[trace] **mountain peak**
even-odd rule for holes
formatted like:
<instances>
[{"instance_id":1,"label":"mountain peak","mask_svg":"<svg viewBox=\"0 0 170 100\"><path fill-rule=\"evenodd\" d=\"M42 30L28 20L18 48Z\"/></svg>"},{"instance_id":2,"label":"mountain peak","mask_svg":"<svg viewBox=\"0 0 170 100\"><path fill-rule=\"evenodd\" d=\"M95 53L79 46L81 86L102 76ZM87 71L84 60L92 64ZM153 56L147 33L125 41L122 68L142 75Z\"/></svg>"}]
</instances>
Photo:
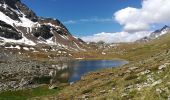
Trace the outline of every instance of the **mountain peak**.
<instances>
[{"instance_id":1,"label":"mountain peak","mask_svg":"<svg viewBox=\"0 0 170 100\"><path fill-rule=\"evenodd\" d=\"M160 30L162 31L166 29L170 29L170 27L166 25Z\"/></svg>"},{"instance_id":2,"label":"mountain peak","mask_svg":"<svg viewBox=\"0 0 170 100\"><path fill-rule=\"evenodd\" d=\"M152 39L157 38L169 32L170 31L170 27L166 25L164 27L160 29L155 31L156 32L151 33L149 37L150 38Z\"/></svg>"},{"instance_id":3,"label":"mountain peak","mask_svg":"<svg viewBox=\"0 0 170 100\"><path fill-rule=\"evenodd\" d=\"M0 3L2 4L6 4L11 7L11 8L16 9L16 3L21 3L21 1L19 0L1 0Z\"/></svg>"},{"instance_id":4,"label":"mountain peak","mask_svg":"<svg viewBox=\"0 0 170 100\"><path fill-rule=\"evenodd\" d=\"M149 34L151 35L148 36L143 38L136 41L136 42L140 42L143 41L141 42L145 41L144 42L154 39L158 38L163 35L168 33L169 31L170 33L170 27L166 25L160 29L157 30Z\"/></svg>"},{"instance_id":5,"label":"mountain peak","mask_svg":"<svg viewBox=\"0 0 170 100\"><path fill-rule=\"evenodd\" d=\"M22 44L31 45L38 45L38 46L43 44L44 45L54 46L59 48L63 48L71 50L79 50L83 48L84 46L83 42L73 37L68 30L59 20L50 18L46 18L38 17L35 13L19 0L0 0L0 24L0 32L3 34L0 34L0 40L4 41L6 43L10 42Z\"/></svg>"},{"instance_id":6,"label":"mountain peak","mask_svg":"<svg viewBox=\"0 0 170 100\"><path fill-rule=\"evenodd\" d=\"M166 25L165 25L163 28L170 27Z\"/></svg>"}]
</instances>

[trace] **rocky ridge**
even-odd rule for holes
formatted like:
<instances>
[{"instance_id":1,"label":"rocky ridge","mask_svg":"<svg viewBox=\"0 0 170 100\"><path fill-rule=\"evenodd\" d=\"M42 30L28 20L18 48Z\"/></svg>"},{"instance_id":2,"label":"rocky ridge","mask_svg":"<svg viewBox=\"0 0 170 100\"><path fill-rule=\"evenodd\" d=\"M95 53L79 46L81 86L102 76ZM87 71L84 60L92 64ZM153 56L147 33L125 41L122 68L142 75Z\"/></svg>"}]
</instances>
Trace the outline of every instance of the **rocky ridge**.
<instances>
[{"instance_id":1,"label":"rocky ridge","mask_svg":"<svg viewBox=\"0 0 170 100\"><path fill-rule=\"evenodd\" d=\"M150 35L136 41L137 42L145 42L158 38L163 35L169 32L170 32L170 27L166 25L164 27L151 33L150 34Z\"/></svg>"},{"instance_id":2,"label":"rocky ridge","mask_svg":"<svg viewBox=\"0 0 170 100\"><path fill-rule=\"evenodd\" d=\"M0 32L1 32L0 36L0 40L1 42L10 43L23 44L35 46L40 45L47 45L51 46L62 47L66 49L75 50L83 50L85 46L85 43L79 39L78 39L71 35L67 28L62 24L59 20L50 18L45 18L39 17L31 10L24 4L19 0L0 0L0 17L1 15L0 22Z\"/></svg>"}]
</instances>

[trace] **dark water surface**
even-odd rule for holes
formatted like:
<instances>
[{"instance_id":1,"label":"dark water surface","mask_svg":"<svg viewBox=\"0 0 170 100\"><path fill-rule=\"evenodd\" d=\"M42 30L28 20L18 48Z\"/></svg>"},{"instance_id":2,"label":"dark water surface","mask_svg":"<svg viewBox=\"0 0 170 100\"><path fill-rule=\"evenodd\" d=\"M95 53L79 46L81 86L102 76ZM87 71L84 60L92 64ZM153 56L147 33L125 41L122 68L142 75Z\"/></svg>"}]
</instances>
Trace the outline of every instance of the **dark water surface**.
<instances>
[{"instance_id":1,"label":"dark water surface","mask_svg":"<svg viewBox=\"0 0 170 100\"><path fill-rule=\"evenodd\" d=\"M53 79L58 81L62 83L71 82L75 82L79 80L80 80L81 76L83 76L83 75L88 73L89 72L90 72L106 68L116 67L120 67L119 66L129 63L127 61L119 60L93 60L91 61L79 61L67 63L60 65L61 66L57 72L55 73L57 73L55 77Z\"/></svg>"}]
</instances>

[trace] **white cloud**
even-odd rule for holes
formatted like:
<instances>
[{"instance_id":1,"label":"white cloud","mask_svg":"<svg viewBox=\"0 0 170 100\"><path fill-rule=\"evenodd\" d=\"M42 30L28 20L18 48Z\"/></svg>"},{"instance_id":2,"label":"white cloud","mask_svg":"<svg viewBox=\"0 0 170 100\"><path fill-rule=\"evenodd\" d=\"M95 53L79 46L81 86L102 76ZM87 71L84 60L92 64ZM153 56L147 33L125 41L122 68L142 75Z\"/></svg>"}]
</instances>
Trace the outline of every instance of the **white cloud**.
<instances>
[{"instance_id":1,"label":"white cloud","mask_svg":"<svg viewBox=\"0 0 170 100\"><path fill-rule=\"evenodd\" d=\"M170 0L143 0L141 8L136 8L128 7L118 11L114 14L115 20L120 23L120 24L124 26L124 31L129 32L133 32L144 31L148 30L151 26L151 25L156 24L165 24L170 22L170 8L169 10L170 4Z\"/></svg>"},{"instance_id":2,"label":"white cloud","mask_svg":"<svg viewBox=\"0 0 170 100\"><path fill-rule=\"evenodd\" d=\"M96 34L89 36L80 37L85 41L88 42L94 42L103 41L107 43L111 43L126 42L133 42L139 39L149 35L150 32L143 31L141 32L137 32L130 34L132 33L124 32L109 33L104 32Z\"/></svg>"},{"instance_id":3,"label":"white cloud","mask_svg":"<svg viewBox=\"0 0 170 100\"><path fill-rule=\"evenodd\" d=\"M74 20L70 20L63 22L66 24L72 24L81 23L94 22L101 22L99 23L106 22L113 22L113 19L111 18L90 18L88 19L84 19Z\"/></svg>"},{"instance_id":4,"label":"white cloud","mask_svg":"<svg viewBox=\"0 0 170 100\"><path fill-rule=\"evenodd\" d=\"M83 22L113 22L113 19L109 18L92 18L90 19L81 19L78 21Z\"/></svg>"},{"instance_id":5,"label":"white cloud","mask_svg":"<svg viewBox=\"0 0 170 100\"><path fill-rule=\"evenodd\" d=\"M146 36L149 36L151 32L149 31L153 26L161 24L169 24L170 22L170 8L169 10L170 4L170 0L142 0L141 8L137 8L129 7L122 9L118 11L114 14L114 18L119 24L123 26L123 30L122 32L108 33L104 32L95 34L94 35L81 37L84 41L91 42L97 42L102 40L103 41L107 43L129 42L133 42ZM94 19L83 19L76 21L79 22L103 22L113 20L111 19L98 19L92 18ZM114 30L114 27L113 28Z\"/></svg>"},{"instance_id":6,"label":"white cloud","mask_svg":"<svg viewBox=\"0 0 170 100\"><path fill-rule=\"evenodd\" d=\"M73 20L67 20L69 21L65 21L64 24L73 24L77 22Z\"/></svg>"}]
</instances>

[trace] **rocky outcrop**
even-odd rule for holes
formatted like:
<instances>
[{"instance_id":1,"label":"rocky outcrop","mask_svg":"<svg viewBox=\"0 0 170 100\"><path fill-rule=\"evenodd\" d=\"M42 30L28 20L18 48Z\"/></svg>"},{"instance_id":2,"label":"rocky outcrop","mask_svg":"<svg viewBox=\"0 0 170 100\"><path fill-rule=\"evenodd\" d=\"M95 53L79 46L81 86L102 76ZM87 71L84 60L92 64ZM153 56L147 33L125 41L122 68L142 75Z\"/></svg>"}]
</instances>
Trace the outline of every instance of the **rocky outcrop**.
<instances>
[{"instance_id":1,"label":"rocky outcrop","mask_svg":"<svg viewBox=\"0 0 170 100\"><path fill-rule=\"evenodd\" d=\"M47 45L52 46L50 45L66 48L64 49L77 50L84 50L85 44L83 41L72 36L68 30L59 20L50 18L45 18L39 17L31 10L24 4L19 0L0 0L0 25L1 26L0 31L1 32L0 36L0 40L4 40L6 42L12 42L5 39L19 40L21 41L16 41L17 43L31 45Z\"/></svg>"},{"instance_id":2,"label":"rocky outcrop","mask_svg":"<svg viewBox=\"0 0 170 100\"><path fill-rule=\"evenodd\" d=\"M5 38L18 40L22 38L22 34L19 32L14 28L10 25L2 21L0 21L0 36Z\"/></svg>"},{"instance_id":3,"label":"rocky outcrop","mask_svg":"<svg viewBox=\"0 0 170 100\"><path fill-rule=\"evenodd\" d=\"M170 27L166 25L164 27L151 33L150 34L150 35L136 41L137 42L145 42L158 38L163 35L168 33L169 31L170 33Z\"/></svg>"},{"instance_id":4,"label":"rocky outcrop","mask_svg":"<svg viewBox=\"0 0 170 100\"><path fill-rule=\"evenodd\" d=\"M20 21L19 17L23 17L23 15L24 13L25 17L35 22L36 20L37 22L38 18L34 12L28 8L25 4L21 3L21 1L19 0L1 0L0 3L2 6L1 8L0 6L0 11L7 15L9 17L13 19L13 20L17 20ZM23 13L20 13L21 12Z\"/></svg>"},{"instance_id":5,"label":"rocky outcrop","mask_svg":"<svg viewBox=\"0 0 170 100\"><path fill-rule=\"evenodd\" d=\"M37 37L41 37L45 39L48 39L52 37L53 35L50 31L51 26L44 25L40 25L42 26L40 27L34 32L33 33L34 36Z\"/></svg>"},{"instance_id":6,"label":"rocky outcrop","mask_svg":"<svg viewBox=\"0 0 170 100\"><path fill-rule=\"evenodd\" d=\"M46 62L45 61L43 62L39 61L31 60L24 59L22 55L13 54L7 53L2 53L4 52L0 53L0 91L15 90L21 90L27 88L33 88L39 86L43 84L50 84L64 82L68 82L68 77L66 76L64 77L61 75L65 74L69 74L68 65L66 61L72 59L66 58L61 58L58 57L56 61L52 63ZM60 60L62 59L62 61L59 61L59 58Z\"/></svg>"},{"instance_id":7,"label":"rocky outcrop","mask_svg":"<svg viewBox=\"0 0 170 100\"><path fill-rule=\"evenodd\" d=\"M166 25L162 28L163 29L157 30L155 31L150 34L149 38L153 39L156 38L157 38L162 35L165 34L170 31L170 27Z\"/></svg>"}]
</instances>

